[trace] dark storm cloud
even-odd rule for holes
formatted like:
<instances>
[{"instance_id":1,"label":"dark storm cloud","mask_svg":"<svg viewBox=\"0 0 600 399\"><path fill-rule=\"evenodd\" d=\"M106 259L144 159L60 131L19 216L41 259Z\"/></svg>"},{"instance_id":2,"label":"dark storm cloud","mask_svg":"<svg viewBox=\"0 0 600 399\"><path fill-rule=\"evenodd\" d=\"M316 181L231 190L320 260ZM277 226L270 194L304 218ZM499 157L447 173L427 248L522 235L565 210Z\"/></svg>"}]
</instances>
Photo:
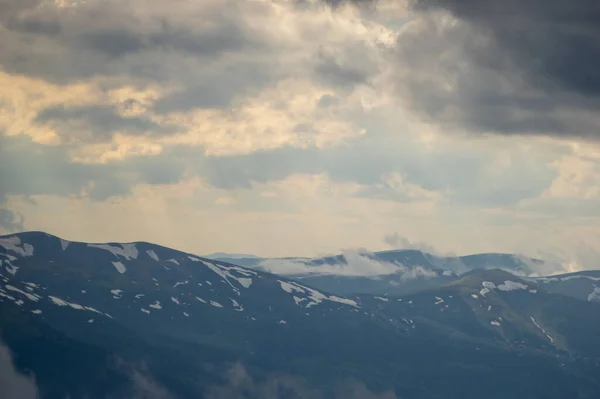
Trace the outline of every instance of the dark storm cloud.
<instances>
[{"instance_id":1,"label":"dark storm cloud","mask_svg":"<svg viewBox=\"0 0 600 399\"><path fill-rule=\"evenodd\" d=\"M315 76L320 82L337 87L349 89L358 84L366 83L371 76L373 76L373 71L363 70L356 66L361 64L354 61L345 63L340 62L330 55L321 53L317 57L314 68Z\"/></svg>"},{"instance_id":2,"label":"dark storm cloud","mask_svg":"<svg viewBox=\"0 0 600 399\"><path fill-rule=\"evenodd\" d=\"M600 137L600 124L594 113L600 106L600 73L597 67L600 63L600 2L583 0L566 1L556 0L413 0L414 9L421 11L421 27L399 37L397 58L400 64L409 68L410 74L397 76L397 84L402 95L408 97L416 109L435 120L446 122L477 132L489 132L507 134L546 134L561 137L576 136L596 139ZM448 11L459 20L458 24L449 23L430 12L436 10Z\"/></svg>"},{"instance_id":3,"label":"dark storm cloud","mask_svg":"<svg viewBox=\"0 0 600 399\"><path fill-rule=\"evenodd\" d=\"M0 55L0 67L11 73L25 74L61 84L95 76L113 76L156 80L177 77L172 75L173 69L167 62L173 63L179 60L175 56L215 59L223 54L244 50L260 50L262 45L260 39L252 35L243 14L238 11L230 12L227 6L236 3L224 1L222 7L198 5L182 1L169 2L153 1L147 2L135 0L126 4L121 2L92 0L78 3L76 7L61 8L35 1L0 0L0 29L4 28L0 41L0 47L4 49Z\"/></svg>"},{"instance_id":4,"label":"dark storm cloud","mask_svg":"<svg viewBox=\"0 0 600 399\"><path fill-rule=\"evenodd\" d=\"M448 10L457 17L478 27L493 40L493 44L500 50L504 50L520 67L525 73L530 74L530 81L547 89L556 89L595 97L600 95L600 74L597 67L600 63L600 2L591 0L574 0L570 1L556 0L423 0L415 2L418 7L436 7Z\"/></svg>"},{"instance_id":5,"label":"dark storm cloud","mask_svg":"<svg viewBox=\"0 0 600 399\"><path fill-rule=\"evenodd\" d=\"M276 81L279 76L276 71L267 69L259 62L247 62L239 64L228 65L206 73L202 76L197 76L194 82L185 88L160 99L154 104L154 110L158 113L167 113L176 111L184 112L199 108L206 109L219 109L228 108L236 97L243 97L258 92L268 84Z\"/></svg>"},{"instance_id":6,"label":"dark storm cloud","mask_svg":"<svg viewBox=\"0 0 600 399\"><path fill-rule=\"evenodd\" d=\"M174 131L174 128L167 125L159 125L146 118L129 116L127 117L121 116L113 107L107 106L91 106L73 107L55 106L43 110L36 116L35 121L40 124L49 124L57 128L60 135L70 136L71 135L78 135L81 129L88 129L94 135L93 139L99 141L109 140L115 132L124 132L141 135L156 135L169 133Z\"/></svg>"}]
</instances>

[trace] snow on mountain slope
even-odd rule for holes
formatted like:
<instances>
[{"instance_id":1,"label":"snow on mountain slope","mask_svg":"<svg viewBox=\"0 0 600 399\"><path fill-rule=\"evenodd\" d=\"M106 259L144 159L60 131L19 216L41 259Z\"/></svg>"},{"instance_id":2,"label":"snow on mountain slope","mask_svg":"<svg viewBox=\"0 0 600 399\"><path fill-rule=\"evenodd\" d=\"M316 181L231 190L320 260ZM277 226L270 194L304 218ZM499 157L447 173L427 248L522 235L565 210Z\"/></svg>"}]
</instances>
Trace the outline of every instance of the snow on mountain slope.
<instances>
[{"instance_id":1,"label":"snow on mountain slope","mask_svg":"<svg viewBox=\"0 0 600 399\"><path fill-rule=\"evenodd\" d=\"M200 397L193 382L212 365L242 360L260 370L294 370L311 379L327 383L336 376L363 378L386 389L394 388L403 397L435 398L452 391L454 397L479 397L463 389L476 376L484 391L513 393L493 383L499 376L546 398L543 381L551 374L553 381L563 381L561 390L552 389L565 397L569 384L576 384L594 395L600 391L594 379L600 366L600 305L544 292L536 283L500 270L476 270L460 276L451 275L444 285L427 287L408 295L336 295L296 280L209 259L143 242L94 244L70 242L42 233L24 233L0 238L0 333L8 335L21 356L29 354L35 366L35 355L56 346L58 354L65 351L61 343L92 345L103 353L147 361L166 376L163 381L174 381L194 393L184 397ZM36 367L35 372L58 368L60 355ZM433 392L428 385L431 373L453 377L441 380ZM53 331L51 337L35 336L38 329ZM26 352L31 340L38 342L35 353ZM580 372L586 382L572 382Z\"/></svg>"},{"instance_id":2,"label":"snow on mountain slope","mask_svg":"<svg viewBox=\"0 0 600 399\"><path fill-rule=\"evenodd\" d=\"M594 270L580 272L527 279L529 281L534 282L538 285L540 289L550 293L558 294L588 301L600 302L600 271Z\"/></svg>"},{"instance_id":3,"label":"snow on mountain slope","mask_svg":"<svg viewBox=\"0 0 600 399\"><path fill-rule=\"evenodd\" d=\"M560 264L511 254L489 253L452 257L437 256L416 250L393 250L372 253L364 251L346 251L341 255L318 258L263 258L251 257L234 259L225 257L215 259L234 263L258 270L268 271L300 281L315 288L339 295L349 295L359 293L367 293L375 295L406 295L425 289L442 286L458 278L457 276L473 270L482 270L501 269L520 276L542 275L546 273L554 273L563 269Z\"/></svg>"},{"instance_id":4,"label":"snow on mountain slope","mask_svg":"<svg viewBox=\"0 0 600 399\"><path fill-rule=\"evenodd\" d=\"M204 258L148 243L124 243L90 244L65 241L43 233L25 233L0 238L0 301L8 302L64 330L73 332L79 322L96 325L114 321L135 328L152 328L169 335L176 331L220 331L228 325L306 327L306 320L325 322L370 323L375 319L385 320L386 328L400 328L408 335L422 333L422 328L435 324L437 333L449 329L471 337L485 331L489 339L513 337L510 329L537 334L539 329L531 330L531 316L543 324L544 319L537 311L517 316L527 303L538 303L540 281L524 280L509 273L497 270L475 270L462 276L439 274L447 282L438 286L425 286L410 294L381 296L359 295L346 296L329 294L296 280ZM519 298L523 304L505 302L505 298ZM464 329L465 321L476 319ZM565 281L579 280L568 275ZM66 319L65 312L72 312Z\"/></svg>"},{"instance_id":5,"label":"snow on mountain slope","mask_svg":"<svg viewBox=\"0 0 600 399\"><path fill-rule=\"evenodd\" d=\"M274 322L294 314L303 316L314 315L325 317L331 312L350 312L361 306L352 299L326 294L303 284L265 273L145 243L108 244L91 244L71 242L66 246L65 241L43 233L28 233L0 238L0 301L9 301L41 317L51 318L57 310L70 309L79 311L81 321L100 323L107 318L120 320L127 324L145 323L158 326L166 320L172 323L215 317L213 312L234 312L237 318L248 320L268 317Z\"/></svg>"}]
</instances>

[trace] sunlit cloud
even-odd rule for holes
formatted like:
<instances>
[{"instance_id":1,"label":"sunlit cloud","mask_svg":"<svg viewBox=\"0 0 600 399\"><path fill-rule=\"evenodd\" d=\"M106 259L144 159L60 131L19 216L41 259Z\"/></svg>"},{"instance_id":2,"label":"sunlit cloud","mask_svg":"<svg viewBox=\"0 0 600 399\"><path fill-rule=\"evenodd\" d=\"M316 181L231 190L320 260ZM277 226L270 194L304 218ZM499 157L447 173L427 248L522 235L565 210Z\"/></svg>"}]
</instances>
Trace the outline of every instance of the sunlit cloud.
<instances>
[{"instance_id":1,"label":"sunlit cloud","mask_svg":"<svg viewBox=\"0 0 600 399\"><path fill-rule=\"evenodd\" d=\"M457 254L485 251L504 251L560 258L562 263L592 268L599 243L585 239L600 234L600 160L597 76L580 59L600 55L597 46L582 47L561 15L582 15L580 7L552 0L552 7L530 0L531 8L510 0L511 7L499 7L499 0L485 0L490 9L445 0L407 1L239 1L235 0L179 1L5 1L0 4L0 189L0 231L44 230L73 239L96 241L144 239L199 253L226 251L280 256L332 254L344 248L388 249L381 237L392 232L412 243L425 243L439 252ZM582 37L597 37L595 25L577 27ZM519 22L516 32L505 30L511 20ZM556 54L570 67L559 69ZM543 32L555 38L542 44Z\"/></svg>"}]
</instances>

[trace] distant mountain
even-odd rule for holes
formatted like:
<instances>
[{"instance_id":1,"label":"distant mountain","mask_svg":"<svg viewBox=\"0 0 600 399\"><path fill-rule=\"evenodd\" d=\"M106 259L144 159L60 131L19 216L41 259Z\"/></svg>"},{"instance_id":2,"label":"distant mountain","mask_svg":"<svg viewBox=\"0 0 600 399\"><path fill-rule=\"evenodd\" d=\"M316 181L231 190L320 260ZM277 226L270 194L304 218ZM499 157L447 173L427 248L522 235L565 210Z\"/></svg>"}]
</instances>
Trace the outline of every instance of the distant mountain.
<instances>
[{"instance_id":1,"label":"distant mountain","mask_svg":"<svg viewBox=\"0 0 600 399\"><path fill-rule=\"evenodd\" d=\"M421 274L411 273L408 277L406 272L400 272L392 274L369 276L346 276L342 275L318 274L289 275L288 277L321 290L330 292L340 295L367 294L375 295L398 296L407 295L419 292L428 289L438 288L458 279L459 276L450 271L434 269Z\"/></svg>"},{"instance_id":2,"label":"distant mountain","mask_svg":"<svg viewBox=\"0 0 600 399\"><path fill-rule=\"evenodd\" d=\"M416 250L394 250L371 253L367 252L355 254L364 260L398 266L398 270L391 273L382 274L354 275L347 273L353 261L344 255L339 255L313 259L307 258L249 258L216 257L210 258L258 270L269 271L295 279L319 289L341 295L364 293L380 295L406 295L428 288L439 287L451 281L461 274L474 270L482 270L499 269L509 271L515 274L525 276L536 274L540 268L551 271L561 270L560 264L511 254L491 253L479 254L456 257L442 257L429 254ZM289 272L289 264L297 264L294 270L303 269L304 272Z\"/></svg>"},{"instance_id":3,"label":"distant mountain","mask_svg":"<svg viewBox=\"0 0 600 399\"><path fill-rule=\"evenodd\" d=\"M536 283L543 290L547 292L568 296L579 299L589 301L600 302L600 271L596 270L589 270L580 272L529 279L531 281Z\"/></svg>"},{"instance_id":4,"label":"distant mountain","mask_svg":"<svg viewBox=\"0 0 600 399\"><path fill-rule=\"evenodd\" d=\"M253 255L247 254L223 253L225 252L218 252L211 254L203 256L206 258L213 259L229 259L233 260L244 259L261 259L261 258Z\"/></svg>"},{"instance_id":5,"label":"distant mountain","mask_svg":"<svg viewBox=\"0 0 600 399\"><path fill-rule=\"evenodd\" d=\"M87 398L133 398L142 375L145 387L161 385L174 398L215 398L207 394L207 388L225 383L237 387L224 373L234 363L242 363L251 377L262 382L272 372L300 377L328 398L336 381L359 380L375 393L391 390L401 399L469 398L599 398L600 387L600 304L542 291L539 282L524 280L502 270L474 270L460 276L450 275L446 283L404 296L358 295L342 296L328 293L292 279L192 255L149 243L92 244L69 242L40 232L0 237L0 335L13 352L18 369L35 375L42 399ZM312 397L292 394L275 385L275 398ZM266 397L242 391L232 397Z\"/></svg>"}]
</instances>

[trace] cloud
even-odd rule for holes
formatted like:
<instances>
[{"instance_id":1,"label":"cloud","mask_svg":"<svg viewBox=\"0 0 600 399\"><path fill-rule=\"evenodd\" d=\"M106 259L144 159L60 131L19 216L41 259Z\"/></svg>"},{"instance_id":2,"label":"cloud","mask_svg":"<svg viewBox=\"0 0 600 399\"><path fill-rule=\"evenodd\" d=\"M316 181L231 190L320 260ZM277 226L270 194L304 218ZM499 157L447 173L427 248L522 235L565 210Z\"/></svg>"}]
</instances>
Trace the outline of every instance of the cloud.
<instances>
[{"instance_id":1,"label":"cloud","mask_svg":"<svg viewBox=\"0 0 600 399\"><path fill-rule=\"evenodd\" d=\"M12 211L8 209L0 208L0 231L4 230L4 232L10 233L12 232L23 231L24 227L23 228L24 217L20 214L16 214Z\"/></svg>"},{"instance_id":2,"label":"cloud","mask_svg":"<svg viewBox=\"0 0 600 399\"><path fill-rule=\"evenodd\" d=\"M133 393L130 397L130 399L175 399L175 396L151 377L145 368L131 370L130 376L133 387Z\"/></svg>"},{"instance_id":3,"label":"cloud","mask_svg":"<svg viewBox=\"0 0 600 399\"><path fill-rule=\"evenodd\" d=\"M332 264L328 263L314 262L308 259L288 259L284 258L280 259L267 259L260 262L260 267L273 273L281 275L293 275L302 274L325 275L354 276L377 276L394 274L398 274L401 280L405 281L416 278L428 278L437 276L437 273L420 266L410 268L398 263L394 263L379 261L373 258L374 254L370 253L365 250L347 250L341 252L345 262Z\"/></svg>"},{"instance_id":4,"label":"cloud","mask_svg":"<svg viewBox=\"0 0 600 399\"><path fill-rule=\"evenodd\" d=\"M600 61L600 4L579 0L571 2L534 0L470 0L466 1L444 0L411 1L417 16L405 25L397 40L395 65L390 72L390 78L395 84L398 95L426 118L456 130L466 129L475 134L546 135L563 138L577 138L598 139L600 120L594 110L600 105L600 75L593 66Z\"/></svg>"},{"instance_id":5,"label":"cloud","mask_svg":"<svg viewBox=\"0 0 600 399\"><path fill-rule=\"evenodd\" d=\"M17 370L14 363L11 350L0 340L0 385L2 389L0 396L4 399L40 399L39 390L33 375L26 375ZM176 397L160 384L155 381L144 364L137 365L125 364L122 360L117 360L118 365L121 370L130 380L131 384L127 398L130 399L176 399ZM68 395L65 399L69 399Z\"/></svg>"},{"instance_id":6,"label":"cloud","mask_svg":"<svg viewBox=\"0 0 600 399\"><path fill-rule=\"evenodd\" d=\"M282 373L273 373L260 380L252 378L241 363L235 363L228 371L225 377L227 382L220 386L214 386L208 389L206 395L206 399L243 399L247 398L276 399L323 399L327 398L336 399L396 399L397 397L391 392L375 393L371 391L361 382L354 380L332 383L333 388L326 391L313 386L304 378Z\"/></svg>"},{"instance_id":7,"label":"cloud","mask_svg":"<svg viewBox=\"0 0 600 399\"><path fill-rule=\"evenodd\" d=\"M83 141L109 141L112 136L118 133L151 136L163 135L175 130L167 124L162 126L147 118L134 116L121 116L114 107L95 105L97 106L84 106L74 107L56 106L43 109L36 116L35 123L49 125L63 137L63 142L68 142L74 140L83 133L89 132L90 136Z\"/></svg>"},{"instance_id":8,"label":"cloud","mask_svg":"<svg viewBox=\"0 0 600 399\"><path fill-rule=\"evenodd\" d=\"M577 144L600 130L595 91L576 84L579 76L594 86L597 79L575 55L586 41L593 56L597 41L591 42L596 5L589 5L587 21L579 10L582 0L567 4L511 1L391 0L270 0L144 1L0 0L0 171L0 193L9 212L25 215L24 228L64 229L77 237L112 240L122 231L131 238L148 233L143 216L128 224L114 219L116 202L139 214L140 192L182 192L186 199L164 199L164 220L172 220L175 213L195 214L201 222L214 213L213 229L226 218L239 235L206 233L203 251L233 251L313 255L346 247L379 247L384 232L423 237L437 246L459 252L514 250L529 238L543 242L547 236L535 233L551 223L564 225L555 238L572 235L575 224L598 225L598 152L595 143ZM88 224L76 228L50 218L51 204L61 204L65 212L80 212ZM171 230L187 230L179 240L151 232L157 241L194 248L189 220L183 217ZM19 229L19 219L4 211L3 222ZM104 209L102 217L84 214L85 208ZM257 230L273 238L259 243ZM235 198L236 206L217 206L231 201L217 198ZM303 194L302 189L314 190L315 198ZM577 71L571 79L563 71Z\"/></svg>"},{"instance_id":9,"label":"cloud","mask_svg":"<svg viewBox=\"0 0 600 399\"><path fill-rule=\"evenodd\" d=\"M387 245L393 249L412 249L422 251L434 255L438 254L438 251L432 246L428 244L423 242L411 241L407 238L402 236L397 232L392 233L384 235L384 241Z\"/></svg>"},{"instance_id":10,"label":"cloud","mask_svg":"<svg viewBox=\"0 0 600 399\"><path fill-rule=\"evenodd\" d=\"M2 388L2 399L38 399L39 397L38 389L34 377L23 374L17 370L14 364L11 352L9 348L4 343L0 341L0 385Z\"/></svg>"}]
</instances>

